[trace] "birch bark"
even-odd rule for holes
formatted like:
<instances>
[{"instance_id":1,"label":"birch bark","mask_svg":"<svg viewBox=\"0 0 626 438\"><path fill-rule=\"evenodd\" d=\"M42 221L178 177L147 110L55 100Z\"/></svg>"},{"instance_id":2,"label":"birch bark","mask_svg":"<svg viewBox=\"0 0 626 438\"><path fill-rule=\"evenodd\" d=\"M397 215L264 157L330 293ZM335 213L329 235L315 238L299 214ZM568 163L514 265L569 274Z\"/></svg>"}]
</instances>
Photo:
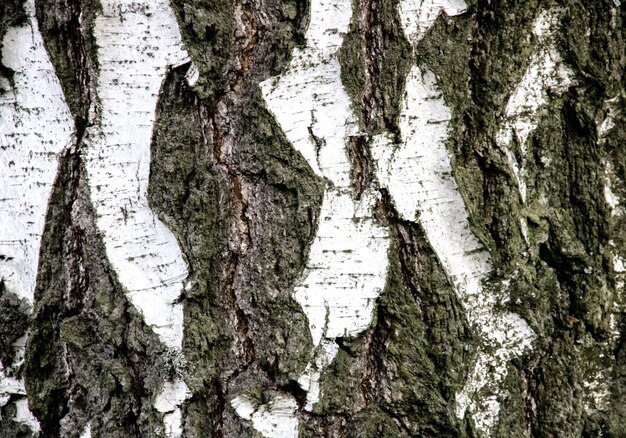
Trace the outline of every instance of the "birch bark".
<instances>
[{"instance_id":1,"label":"birch bark","mask_svg":"<svg viewBox=\"0 0 626 438\"><path fill-rule=\"evenodd\" d=\"M0 212L0 431L2 436L134 437L501 436L621 436L626 429L623 325L626 246L624 117L625 13L621 2L564 0L552 6L538 1L384 0L179 0L150 2L75 0L8 1L0 3Z\"/></svg>"}]
</instances>

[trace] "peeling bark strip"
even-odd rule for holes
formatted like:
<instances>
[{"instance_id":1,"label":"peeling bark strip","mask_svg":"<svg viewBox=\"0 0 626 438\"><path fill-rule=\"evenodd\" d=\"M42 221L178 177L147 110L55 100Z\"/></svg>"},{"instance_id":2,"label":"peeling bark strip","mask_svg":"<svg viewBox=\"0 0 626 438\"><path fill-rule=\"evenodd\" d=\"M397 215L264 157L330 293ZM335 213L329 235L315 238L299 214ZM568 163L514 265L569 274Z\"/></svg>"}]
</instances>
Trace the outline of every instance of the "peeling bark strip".
<instances>
[{"instance_id":1,"label":"peeling bark strip","mask_svg":"<svg viewBox=\"0 0 626 438\"><path fill-rule=\"evenodd\" d=\"M232 400L231 404L241 418L252 422L254 429L261 433L265 437L285 438L298 437L298 419L295 415L298 407L294 399L280 397L273 400L267 405L256 407L248 398L241 396Z\"/></svg>"},{"instance_id":2,"label":"peeling bark strip","mask_svg":"<svg viewBox=\"0 0 626 438\"><path fill-rule=\"evenodd\" d=\"M29 19L25 25L8 29L3 39L1 62L5 67L13 70L12 82L0 76L0 214L2 218L0 229L0 294L6 291L32 305L39 258L39 252L48 202L57 170L60 153L74 143L73 120L65 101L61 87L46 52L35 15L34 0L28 0L24 6ZM40 432L40 425L29 409L25 386L21 375L27 335L23 335L12 345L16 355L8 368L0 360L0 408L13 401L16 411L14 421L27 427L34 433ZM21 327L13 327L16 332Z\"/></svg>"},{"instance_id":3,"label":"peeling bark strip","mask_svg":"<svg viewBox=\"0 0 626 438\"><path fill-rule=\"evenodd\" d=\"M143 315L145 321L173 353L180 354L183 340L183 308L178 301L188 272L175 236L156 216L148 205L147 194L150 160L150 146L159 91L168 68L190 62L189 57L182 43L176 20L167 0L152 2L134 2L103 0L101 13L95 20L95 36L99 69L97 88L99 121L97 127L89 128L86 152L86 166L92 201L96 211L97 224L103 235L108 257L132 303ZM191 395L182 379L177 378L172 382L166 382L155 402L155 408L163 414L167 436L176 437L182 434L180 404ZM197 72L192 70L191 80L197 79Z\"/></svg>"}]
</instances>

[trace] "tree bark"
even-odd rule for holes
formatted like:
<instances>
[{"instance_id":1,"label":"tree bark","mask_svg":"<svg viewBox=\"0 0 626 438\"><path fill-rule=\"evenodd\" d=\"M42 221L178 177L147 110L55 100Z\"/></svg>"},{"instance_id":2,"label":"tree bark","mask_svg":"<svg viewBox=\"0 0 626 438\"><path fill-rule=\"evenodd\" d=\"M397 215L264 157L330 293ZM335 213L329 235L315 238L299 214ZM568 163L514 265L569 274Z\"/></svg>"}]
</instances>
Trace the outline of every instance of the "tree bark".
<instances>
[{"instance_id":1,"label":"tree bark","mask_svg":"<svg viewBox=\"0 0 626 438\"><path fill-rule=\"evenodd\" d=\"M0 3L0 301L0 437L175 437L626 436L626 342L624 325L626 266L625 8L618 1L330 0L11 0Z\"/></svg>"}]
</instances>

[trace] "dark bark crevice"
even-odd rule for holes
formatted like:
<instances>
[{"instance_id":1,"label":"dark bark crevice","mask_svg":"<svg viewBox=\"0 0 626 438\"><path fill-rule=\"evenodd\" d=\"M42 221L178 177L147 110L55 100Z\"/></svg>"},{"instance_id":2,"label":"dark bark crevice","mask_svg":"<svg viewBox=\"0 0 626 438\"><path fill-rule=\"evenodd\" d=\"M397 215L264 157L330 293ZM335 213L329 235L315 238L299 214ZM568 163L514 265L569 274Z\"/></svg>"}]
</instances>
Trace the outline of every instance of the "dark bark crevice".
<instances>
[{"instance_id":1,"label":"dark bark crevice","mask_svg":"<svg viewBox=\"0 0 626 438\"><path fill-rule=\"evenodd\" d=\"M96 44L93 32L95 18L100 9L99 0L36 0L36 17L49 55L63 88L66 101L75 119L76 124L77 136L82 137L85 128L95 123L96 99L96 85L97 67Z\"/></svg>"}]
</instances>

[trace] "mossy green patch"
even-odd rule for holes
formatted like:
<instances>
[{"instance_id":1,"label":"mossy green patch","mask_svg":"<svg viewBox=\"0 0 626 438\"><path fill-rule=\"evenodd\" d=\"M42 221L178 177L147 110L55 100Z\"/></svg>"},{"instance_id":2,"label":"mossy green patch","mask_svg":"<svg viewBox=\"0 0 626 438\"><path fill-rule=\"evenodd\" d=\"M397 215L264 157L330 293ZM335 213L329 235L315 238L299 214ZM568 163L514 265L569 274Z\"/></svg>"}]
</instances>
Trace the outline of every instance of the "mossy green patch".
<instances>
[{"instance_id":1,"label":"mossy green patch","mask_svg":"<svg viewBox=\"0 0 626 438\"><path fill-rule=\"evenodd\" d=\"M380 43L380 50L381 56L374 58L376 63L376 69L379 73L374 86L378 88L377 92L380 105L383 109L383 117L382 124L372 127L376 130L383 127L394 133L398 133L397 127L401 109L401 101L404 94L406 78L410 69L414 62L411 46L405 38L398 14L398 1L381 1L376 8L381 11L378 19L379 31L382 36Z\"/></svg>"},{"instance_id":2,"label":"mossy green patch","mask_svg":"<svg viewBox=\"0 0 626 438\"><path fill-rule=\"evenodd\" d=\"M362 44L362 39L359 27L359 0L353 0L353 14L349 29L337 54L341 67L341 81L346 91L352 102L354 112L361 122L363 108L363 95L365 83L366 69L366 61Z\"/></svg>"},{"instance_id":3,"label":"mossy green patch","mask_svg":"<svg viewBox=\"0 0 626 438\"><path fill-rule=\"evenodd\" d=\"M233 54L235 41L234 5L226 0L173 0L173 5L177 13L181 30L185 44L200 73L200 78L194 89L202 98L208 98L225 87L228 64Z\"/></svg>"},{"instance_id":4,"label":"mossy green patch","mask_svg":"<svg viewBox=\"0 0 626 438\"><path fill-rule=\"evenodd\" d=\"M59 174L52 193L43 237L32 324L27 351L25 373L29 404L40 422L43 436L72 436L79 433L90 419L92 433L110 437L154 436L161 426L161 420L152 408L152 397L157 394L163 381L171 377L171 366L157 337L144 323L143 319L126 299L124 292L106 259L104 245L96 228L84 173L79 156L70 150L61 160Z\"/></svg>"},{"instance_id":5,"label":"mossy green patch","mask_svg":"<svg viewBox=\"0 0 626 438\"><path fill-rule=\"evenodd\" d=\"M197 99L185 85L182 68L168 76L162 88L162 97L158 104L151 154L151 168L148 195L149 204L166 226L174 232L185 255L190 275L187 280L191 286L184 293L184 336L183 351L187 364L186 383L195 395L190 407L190 422L194 427L215 430L216 426L212 419L215 415L212 400L217 397L219 368L224 361L232 340L232 335L226 325L225 317L220 309L219 277L222 264L219 254L221 244L226 234L225 216L229 211L229 205L219 200L224 198L219 177L208 160L212 151L203 136L202 123L196 103ZM205 422L195 415L198 410L204 413Z\"/></svg>"},{"instance_id":6,"label":"mossy green patch","mask_svg":"<svg viewBox=\"0 0 626 438\"><path fill-rule=\"evenodd\" d=\"M345 436L351 438L389 437L394 437L411 436L394 420L393 416L374 405L360 412L352 417L346 428Z\"/></svg>"},{"instance_id":7,"label":"mossy green patch","mask_svg":"<svg viewBox=\"0 0 626 438\"><path fill-rule=\"evenodd\" d=\"M182 68L173 72L165 82L159 104L152 148L151 175L148 195L150 204L167 226L176 234L189 265L191 288L184 293L185 325L184 351L188 364L189 375L187 381L195 395L188 409L191 414L188 420L195 430L218 430L218 421L230 395L221 392L224 369L244 370L250 365L245 361L254 360L259 367L260 381L271 380L273 385L289 391L310 360L312 345L306 317L291 296L293 285L302 271L306 259L308 243L313 238L324 185L312 172L300 154L295 151L265 108L257 84L244 85L242 93L248 97L240 102L224 98L226 111L238 114L225 134L212 104L197 98L197 88L189 89L184 82ZM219 149L223 141L232 141L237 147L237 156L224 158ZM229 244L229 239L246 238L246 254ZM248 231L244 237L231 234L243 226Z\"/></svg>"},{"instance_id":8,"label":"mossy green patch","mask_svg":"<svg viewBox=\"0 0 626 438\"><path fill-rule=\"evenodd\" d=\"M532 355L538 363L525 358L521 368L533 367L532 375L542 377L530 397L545 410L531 421L541 424L536 430L558 434L576 435L605 429L607 413L598 412L591 414L581 407L586 390L572 391L572 386L580 385L587 366L600 366L599 354L589 356L571 345L585 339L595 348L608 349L608 318L615 294L606 265L609 234L609 214L603 194L605 152L597 140L597 127L602 118L605 100L620 93L624 62L622 20L610 1L598 2L589 8L577 1L543 4L536 2L520 4L498 1L471 6L464 19L438 20L419 47L418 58L435 71L446 101L453 110L449 147L453 154L453 166L457 182L467 204L473 231L489 249L494 261L495 275L511 279L509 308L523 316L538 336ZM537 113L538 125L527 141L524 174L528 195L524 205L517 193L517 183L501 150L496 147L494 139L502 119L502 112L510 94L519 81L539 43L530 30L538 14L552 7L561 7L554 40L558 51L574 73L576 84L561 96L549 94L545 105ZM498 433L520 428L514 414L525 405L514 381L507 385L510 395L504 404ZM512 150L520 156L521 145L514 145ZM458 68L455 59L448 58L447 51L456 59L463 59ZM446 26L461 26L454 31L446 30ZM523 223L527 224L527 236L523 236ZM552 400L552 390L562 391ZM621 162L619 154L610 158ZM563 353L567 358L553 358ZM469 33L463 31L466 21Z\"/></svg>"},{"instance_id":9,"label":"mossy green patch","mask_svg":"<svg viewBox=\"0 0 626 438\"><path fill-rule=\"evenodd\" d=\"M252 97L245 105L237 106L234 110L243 116L237 129L242 135L240 139L239 165L250 191L250 200L247 206L247 216L253 225L250 237L254 245L249 259L244 262L248 266L242 279L243 284L256 286L246 287L258 311L258 322L254 321L258 360L265 371L283 385L298 378L311 358L312 347L308 322L300 307L291 296L294 285L299 280L308 257L308 247L314 236L323 194L324 184L312 171L304 159L287 140L272 116L265 108L259 91L256 87L248 91Z\"/></svg>"},{"instance_id":10,"label":"mossy green patch","mask_svg":"<svg viewBox=\"0 0 626 438\"><path fill-rule=\"evenodd\" d=\"M502 385L503 389L499 398L500 406L500 411L499 420L496 426L491 433L492 436L507 438L514 438L526 435L527 425L525 419L525 412L526 408L523 381L524 376L520 376L520 371L519 367L509 366L507 374Z\"/></svg>"},{"instance_id":11,"label":"mossy green patch","mask_svg":"<svg viewBox=\"0 0 626 438\"><path fill-rule=\"evenodd\" d=\"M390 267L385 288L379 300L374 327L354 341L342 340L342 348L333 362L322 374L321 400L318 406L318 414L347 416L350 420L350 430L360 430L365 426L355 421L370 409L379 412L386 420L401 424L402 434L410 435L449 436L459 432L453 409L454 393L462 383L464 363L471 355L468 333L456 298L435 256L424 242L423 234L416 224L395 224L393 242L390 251ZM368 409L355 411L350 406L359 406L365 400Z\"/></svg>"},{"instance_id":12,"label":"mossy green patch","mask_svg":"<svg viewBox=\"0 0 626 438\"><path fill-rule=\"evenodd\" d=\"M397 134L399 129L397 125L400 113L401 98L404 92L406 77L413 62L412 50L404 35L397 12L398 1L353 1L353 19L338 55L341 66L341 76L342 82L352 102L359 120L368 133L373 134L385 129ZM366 87L366 77L369 77L370 88Z\"/></svg>"}]
</instances>

